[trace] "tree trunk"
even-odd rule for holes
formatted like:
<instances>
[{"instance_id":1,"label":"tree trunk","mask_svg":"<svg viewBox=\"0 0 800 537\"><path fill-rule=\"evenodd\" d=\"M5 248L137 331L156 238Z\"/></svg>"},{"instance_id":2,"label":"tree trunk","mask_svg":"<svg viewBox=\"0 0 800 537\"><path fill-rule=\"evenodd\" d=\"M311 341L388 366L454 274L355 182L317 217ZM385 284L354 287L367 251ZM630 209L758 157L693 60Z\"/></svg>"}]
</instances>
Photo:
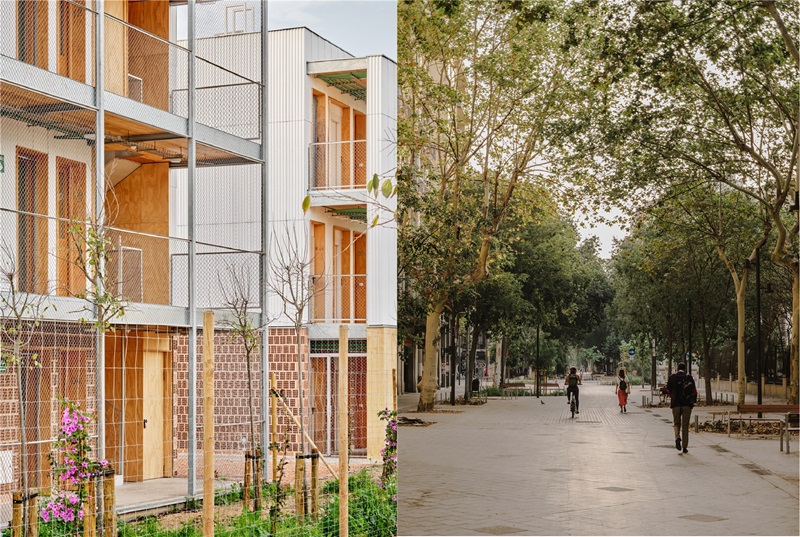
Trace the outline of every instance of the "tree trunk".
<instances>
[{"instance_id":1,"label":"tree trunk","mask_svg":"<svg viewBox=\"0 0 800 537\"><path fill-rule=\"evenodd\" d=\"M457 344L456 331L458 323L458 314L451 316L450 327L450 339L451 343L450 354L450 402L451 406L455 406L456 402L456 377L457 369L456 365L457 355Z\"/></svg>"},{"instance_id":2,"label":"tree trunk","mask_svg":"<svg viewBox=\"0 0 800 537\"><path fill-rule=\"evenodd\" d=\"M475 372L476 351L480 333L479 327L475 326L472 329L472 338L467 362L467 379L465 389L465 402L469 402L472 395L472 383Z\"/></svg>"},{"instance_id":3,"label":"tree trunk","mask_svg":"<svg viewBox=\"0 0 800 537\"><path fill-rule=\"evenodd\" d=\"M667 358L668 364L667 379L665 379L665 384L666 381L672 373L673 353L674 337L672 331L670 331L668 337L668 353Z\"/></svg>"},{"instance_id":4,"label":"tree trunk","mask_svg":"<svg viewBox=\"0 0 800 537\"><path fill-rule=\"evenodd\" d=\"M792 294L792 325L791 336L790 359L790 371L788 404L798 404L798 386L800 383L800 370L798 367L798 348L800 345L800 296L797 295L800 293L800 265L795 263L793 269Z\"/></svg>"},{"instance_id":5,"label":"tree trunk","mask_svg":"<svg viewBox=\"0 0 800 537\"><path fill-rule=\"evenodd\" d=\"M421 386L420 397L418 404L418 412L424 412L433 410L437 383L437 367L438 349L440 337L440 332L441 314L444 308L444 304L440 302L435 305L432 311L428 312L426 319L425 348Z\"/></svg>"},{"instance_id":6,"label":"tree trunk","mask_svg":"<svg viewBox=\"0 0 800 537\"><path fill-rule=\"evenodd\" d=\"M21 484L23 497L23 501L27 501L28 489L27 460L27 433L25 419L25 399L23 391L23 382L22 377L23 365L19 340L14 340L14 357L16 361L15 367L19 406L20 455L20 462ZM23 507L23 528L26 528L25 519L28 511Z\"/></svg>"},{"instance_id":7,"label":"tree trunk","mask_svg":"<svg viewBox=\"0 0 800 537\"><path fill-rule=\"evenodd\" d=\"M745 297L747 274L747 268L744 268L742 275L741 282L736 282L737 316L737 389L737 405L745 404L746 388L745 353L746 348L745 319Z\"/></svg>"},{"instance_id":8,"label":"tree trunk","mask_svg":"<svg viewBox=\"0 0 800 537\"><path fill-rule=\"evenodd\" d=\"M707 405L713 398L710 396L713 392L711 382L711 361L710 342L707 333L706 323L704 321L702 324L703 350L704 363L703 366L703 371L706 400Z\"/></svg>"}]
</instances>

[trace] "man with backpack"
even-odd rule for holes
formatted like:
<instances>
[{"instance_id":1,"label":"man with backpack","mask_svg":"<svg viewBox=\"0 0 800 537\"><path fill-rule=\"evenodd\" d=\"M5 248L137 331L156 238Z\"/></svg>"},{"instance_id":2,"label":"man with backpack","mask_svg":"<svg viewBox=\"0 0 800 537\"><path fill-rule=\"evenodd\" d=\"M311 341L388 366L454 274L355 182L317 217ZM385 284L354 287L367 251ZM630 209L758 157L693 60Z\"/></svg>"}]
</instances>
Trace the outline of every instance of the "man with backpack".
<instances>
[{"instance_id":1,"label":"man with backpack","mask_svg":"<svg viewBox=\"0 0 800 537\"><path fill-rule=\"evenodd\" d=\"M692 409L697 400L697 391L695 382L692 376L686 373L686 363L679 363L677 367L677 372L669 377L666 388L666 392L670 395L671 401L671 407L673 415L675 442L676 449L684 453L688 453L688 446L689 426Z\"/></svg>"}]
</instances>

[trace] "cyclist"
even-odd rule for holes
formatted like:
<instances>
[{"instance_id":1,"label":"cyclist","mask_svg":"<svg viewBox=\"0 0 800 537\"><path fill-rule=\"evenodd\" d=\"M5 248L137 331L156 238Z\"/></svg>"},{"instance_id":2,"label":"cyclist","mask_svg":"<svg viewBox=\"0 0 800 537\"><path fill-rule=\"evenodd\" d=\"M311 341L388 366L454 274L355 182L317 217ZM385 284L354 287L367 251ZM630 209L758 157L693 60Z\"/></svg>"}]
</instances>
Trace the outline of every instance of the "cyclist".
<instances>
[{"instance_id":1,"label":"cyclist","mask_svg":"<svg viewBox=\"0 0 800 537\"><path fill-rule=\"evenodd\" d=\"M578 386L582 384L581 377L577 372L576 367L571 367L568 375L566 376L564 385L567 386L567 391L568 405L570 402L571 395L575 397L576 413L579 413L579 390Z\"/></svg>"}]
</instances>

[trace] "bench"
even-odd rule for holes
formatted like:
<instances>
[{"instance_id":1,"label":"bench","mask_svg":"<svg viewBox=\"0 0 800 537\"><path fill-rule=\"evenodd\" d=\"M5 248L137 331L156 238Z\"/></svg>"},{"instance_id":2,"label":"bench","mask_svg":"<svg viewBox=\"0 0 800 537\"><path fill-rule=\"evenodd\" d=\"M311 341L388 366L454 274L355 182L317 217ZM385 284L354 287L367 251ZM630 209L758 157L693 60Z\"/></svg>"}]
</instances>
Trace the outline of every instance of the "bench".
<instances>
[{"instance_id":1,"label":"bench","mask_svg":"<svg viewBox=\"0 0 800 537\"><path fill-rule=\"evenodd\" d=\"M533 395L532 390L523 382L516 382L512 383L505 383L501 385L501 390L502 394L501 398L514 398L518 396L523 393L527 392L529 395Z\"/></svg>"},{"instance_id":2,"label":"bench","mask_svg":"<svg viewBox=\"0 0 800 537\"><path fill-rule=\"evenodd\" d=\"M794 412L787 412L781 424L780 435L780 448L783 452L783 444L784 432L786 435L786 453L790 454L789 440L790 442L791 432L796 431L800 431L800 413Z\"/></svg>"},{"instance_id":3,"label":"bench","mask_svg":"<svg viewBox=\"0 0 800 537\"><path fill-rule=\"evenodd\" d=\"M800 412L800 405L780 404L740 404L736 406L739 413L779 413L783 414L788 413L796 413Z\"/></svg>"},{"instance_id":4,"label":"bench","mask_svg":"<svg viewBox=\"0 0 800 537\"><path fill-rule=\"evenodd\" d=\"M561 390L561 385L556 382L545 382L539 387L541 387L544 394L547 394L549 389L555 389L557 392L560 388Z\"/></svg>"},{"instance_id":5,"label":"bench","mask_svg":"<svg viewBox=\"0 0 800 537\"><path fill-rule=\"evenodd\" d=\"M780 420L780 450L783 452L784 432L786 436L786 453L789 454L789 440L792 432L800 430L798 423L800 416L800 405L780 404L739 404L736 409L740 414L745 413L780 413L785 415Z\"/></svg>"}]
</instances>

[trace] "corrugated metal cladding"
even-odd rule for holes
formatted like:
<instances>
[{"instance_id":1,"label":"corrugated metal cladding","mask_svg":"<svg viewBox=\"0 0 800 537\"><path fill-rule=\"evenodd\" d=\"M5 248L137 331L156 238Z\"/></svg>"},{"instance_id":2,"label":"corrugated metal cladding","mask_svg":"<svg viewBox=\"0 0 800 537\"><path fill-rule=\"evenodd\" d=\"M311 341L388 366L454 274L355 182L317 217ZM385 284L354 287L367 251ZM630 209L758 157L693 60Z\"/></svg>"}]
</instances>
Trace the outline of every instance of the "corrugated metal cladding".
<instances>
[{"instance_id":1,"label":"corrugated metal cladding","mask_svg":"<svg viewBox=\"0 0 800 537\"><path fill-rule=\"evenodd\" d=\"M396 115L397 103L396 64L381 56L369 56L368 60L367 75L367 173L370 178L375 172L383 179L392 178L396 167ZM367 324L375 326L396 326L397 321L396 314L397 301L396 294L397 281L396 230L393 221L393 211L397 200L380 198L384 209L372 203L368 208L368 222L378 215L380 224L390 223L370 228L367 237Z\"/></svg>"}]
</instances>

